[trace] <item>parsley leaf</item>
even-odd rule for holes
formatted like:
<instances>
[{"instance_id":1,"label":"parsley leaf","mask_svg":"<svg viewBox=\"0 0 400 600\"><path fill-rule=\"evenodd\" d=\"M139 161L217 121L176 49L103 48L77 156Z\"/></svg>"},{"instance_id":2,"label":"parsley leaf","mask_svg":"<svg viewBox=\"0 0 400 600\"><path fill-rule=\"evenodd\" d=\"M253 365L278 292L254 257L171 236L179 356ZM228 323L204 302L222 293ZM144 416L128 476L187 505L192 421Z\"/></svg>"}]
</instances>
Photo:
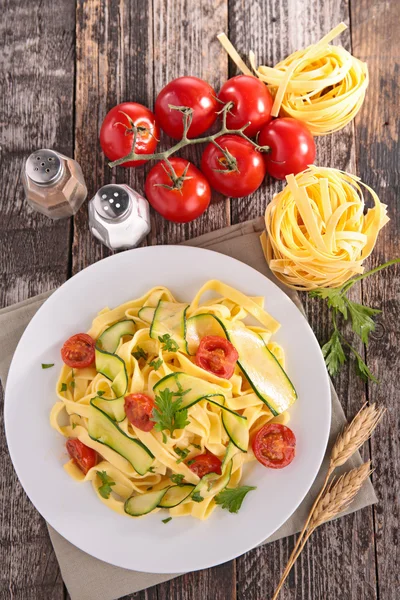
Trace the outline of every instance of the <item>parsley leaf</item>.
<instances>
[{"instance_id":1,"label":"parsley leaf","mask_svg":"<svg viewBox=\"0 0 400 600\"><path fill-rule=\"evenodd\" d=\"M154 368L154 370L158 370L163 363L163 360L160 358L156 359L158 360L154 359L148 364Z\"/></svg>"},{"instance_id":2,"label":"parsley leaf","mask_svg":"<svg viewBox=\"0 0 400 600\"><path fill-rule=\"evenodd\" d=\"M227 509L232 513L237 513L241 507L243 501L248 492L257 489L253 486L241 486L241 487L230 489L226 488L219 493L215 498L215 502L220 505L223 509Z\"/></svg>"},{"instance_id":3,"label":"parsley leaf","mask_svg":"<svg viewBox=\"0 0 400 600\"><path fill-rule=\"evenodd\" d=\"M340 333L335 329L330 339L322 348L322 352L325 359L326 364L329 374L333 376L338 372L342 364L346 361L346 357L342 346L340 340Z\"/></svg>"},{"instance_id":4,"label":"parsley leaf","mask_svg":"<svg viewBox=\"0 0 400 600\"><path fill-rule=\"evenodd\" d=\"M70 383L71 388L74 389L76 384L75 385L75 380L73 379Z\"/></svg>"},{"instance_id":5,"label":"parsley leaf","mask_svg":"<svg viewBox=\"0 0 400 600\"><path fill-rule=\"evenodd\" d=\"M140 360L138 359L142 358L147 361L148 355L140 346L136 346L136 351L132 352L132 354L136 360Z\"/></svg>"},{"instance_id":6,"label":"parsley leaf","mask_svg":"<svg viewBox=\"0 0 400 600\"><path fill-rule=\"evenodd\" d=\"M146 488L146 491L151 491L153 488L153 486L150 486Z\"/></svg>"},{"instance_id":7,"label":"parsley leaf","mask_svg":"<svg viewBox=\"0 0 400 600\"><path fill-rule=\"evenodd\" d=\"M166 524L172 520L172 517L168 517L168 518L162 520L162 523Z\"/></svg>"},{"instance_id":8,"label":"parsley leaf","mask_svg":"<svg viewBox=\"0 0 400 600\"><path fill-rule=\"evenodd\" d=\"M54 363L50 364L51 363L45 364L47 363L43 363L41 364L42 368L42 369L46 369L50 368L54 366Z\"/></svg>"},{"instance_id":9,"label":"parsley leaf","mask_svg":"<svg viewBox=\"0 0 400 600\"><path fill-rule=\"evenodd\" d=\"M346 297L342 296L342 288L318 288L318 289L310 291L309 294L312 297L318 297L326 300L329 308L337 309L343 315L346 320L347 318L347 306Z\"/></svg>"},{"instance_id":10,"label":"parsley leaf","mask_svg":"<svg viewBox=\"0 0 400 600\"><path fill-rule=\"evenodd\" d=\"M150 466L152 467L149 467L148 472L151 473L155 473L155 471L154 467Z\"/></svg>"},{"instance_id":11,"label":"parsley leaf","mask_svg":"<svg viewBox=\"0 0 400 600\"><path fill-rule=\"evenodd\" d=\"M196 492L191 495L191 500L198 503L203 501L204 499L201 495L199 491Z\"/></svg>"},{"instance_id":12,"label":"parsley leaf","mask_svg":"<svg viewBox=\"0 0 400 600\"><path fill-rule=\"evenodd\" d=\"M159 393L155 398L155 406L153 410L153 420L155 423L155 430L160 432L166 430L168 431L173 438L173 432L177 429L182 429L190 423L187 419L188 410L184 408L181 408L182 402L182 395L178 396L174 401L174 393L167 388L159 392Z\"/></svg>"},{"instance_id":13,"label":"parsley leaf","mask_svg":"<svg viewBox=\"0 0 400 600\"><path fill-rule=\"evenodd\" d=\"M102 484L98 489L98 490L100 494L104 499L108 499L109 498L112 491L112 486L114 486L115 482L109 477L106 471L96 471L96 473L99 477L102 483Z\"/></svg>"},{"instance_id":14,"label":"parsley leaf","mask_svg":"<svg viewBox=\"0 0 400 600\"><path fill-rule=\"evenodd\" d=\"M375 330L376 325L372 317L375 315L380 314L382 311L375 309L347 300L350 315L352 323L352 329L361 339L363 343L367 345L369 334Z\"/></svg>"},{"instance_id":15,"label":"parsley leaf","mask_svg":"<svg viewBox=\"0 0 400 600\"><path fill-rule=\"evenodd\" d=\"M179 464L188 456L189 452L190 451L186 448L187 449L182 449L178 447L174 449L176 454L181 457L175 462L178 464Z\"/></svg>"},{"instance_id":16,"label":"parsley leaf","mask_svg":"<svg viewBox=\"0 0 400 600\"><path fill-rule=\"evenodd\" d=\"M62 383L61 385L60 392L64 392L67 391L67 385L66 383Z\"/></svg>"},{"instance_id":17,"label":"parsley leaf","mask_svg":"<svg viewBox=\"0 0 400 600\"><path fill-rule=\"evenodd\" d=\"M193 443L191 445L195 448L201 450L201 446L197 444Z\"/></svg>"},{"instance_id":18,"label":"parsley leaf","mask_svg":"<svg viewBox=\"0 0 400 600\"><path fill-rule=\"evenodd\" d=\"M106 393L103 391L98 391L97 394L97 396L101 397L102 396Z\"/></svg>"},{"instance_id":19,"label":"parsley leaf","mask_svg":"<svg viewBox=\"0 0 400 600\"><path fill-rule=\"evenodd\" d=\"M75 423L72 423L72 428L74 431L75 427L76 429L77 423L73 422Z\"/></svg>"},{"instance_id":20,"label":"parsley leaf","mask_svg":"<svg viewBox=\"0 0 400 600\"><path fill-rule=\"evenodd\" d=\"M170 476L171 481L177 485L182 485L182 483L184 479L184 475L182 474L175 474L175 473Z\"/></svg>"},{"instance_id":21,"label":"parsley leaf","mask_svg":"<svg viewBox=\"0 0 400 600\"><path fill-rule=\"evenodd\" d=\"M176 352L179 348L179 347L178 343L174 340L173 340L169 334L165 334L162 336L158 336L159 341L163 344L162 349L164 351Z\"/></svg>"}]
</instances>

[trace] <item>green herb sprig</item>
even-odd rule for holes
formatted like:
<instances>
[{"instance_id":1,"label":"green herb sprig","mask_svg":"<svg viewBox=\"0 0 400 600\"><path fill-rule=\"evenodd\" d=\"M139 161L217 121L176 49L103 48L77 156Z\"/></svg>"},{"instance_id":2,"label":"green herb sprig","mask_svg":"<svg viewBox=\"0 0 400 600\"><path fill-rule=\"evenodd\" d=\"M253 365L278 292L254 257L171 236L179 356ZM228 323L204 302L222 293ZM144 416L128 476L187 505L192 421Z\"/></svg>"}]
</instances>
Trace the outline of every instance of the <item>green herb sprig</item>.
<instances>
[{"instance_id":1,"label":"green herb sprig","mask_svg":"<svg viewBox=\"0 0 400 600\"><path fill-rule=\"evenodd\" d=\"M226 509L233 513L237 513L241 507L244 499L248 492L257 489L253 486L242 486L235 488L226 488L219 493L215 498L215 503L221 505L222 509Z\"/></svg>"},{"instance_id":2,"label":"green herb sprig","mask_svg":"<svg viewBox=\"0 0 400 600\"><path fill-rule=\"evenodd\" d=\"M137 346L136 349L132 354L136 360L140 360L138 359L142 358L147 361L148 355L140 346Z\"/></svg>"},{"instance_id":3,"label":"green herb sprig","mask_svg":"<svg viewBox=\"0 0 400 600\"><path fill-rule=\"evenodd\" d=\"M184 392L172 392L168 387L160 392L155 398L155 407L153 410L153 420L155 423L155 430L160 432L169 431L172 438L175 429L182 429L190 423L187 419L188 412L186 408L181 408Z\"/></svg>"},{"instance_id":4,"label":"green herb sprig","mask_svg":"<svg viewBox=\"0 0 400 600\"><path fill-rule=\"evenodd\" d=\"M345 351L346 347L355 360L356 374L364 381L370 380L378 383L377 379L367 366L363 359L339 328L338 320L339 316L346 322L350 320L352 329L355 335L367 346L369 341L369 335L376 329L375 317L383 311L354 302L348 298L347 293L355 283L383 269L400 262L400 257L389 261L367 272L348 281L338 288L319 288L308 293L312 297L317 297L326 301L328 306L331 310L333 329L330 339L322 347L322 351L328 371L333 376L337 374L342 366L347 361L348 355Z\"/></svg>"},{"instance_id":5,"label":"green herb sprig","mask_svg":"<svg viewBox=\"0 0 400 600\"><path fill-rule=\"evenodd\" d=\"M109 498L112 491L112 486L116 485L116 484L108 475L106 471L96 471L96 473L99 477L102 483L102 484L98 489L98 490L100 494L104 499L108 499Z\"/></svg>"},{"instance_id":6,"label":"green herb sprig","mask_svg":"<svg viewBox=\"0 0 400 600\"><path fill-rule=\"evenodd\" d=\"M163 336L159 336L158 339L163 345L162 348L163 351L175 352L179 349L179 345L174 339L173 340L169 334L164 334Z\"/></svg>"},{"instance_id":7,"label":"green herb sprig","mask_svg":"<svg viewBox=\"0 0 400 600\"><path fill-rule=\"evenodd\" d=\"M150 362L149 361L149 365L153 367L155 369L153 370L158 370L163 363L163 360L160 358L156 359L155 359Z\"/></svg>"}]
</instances>

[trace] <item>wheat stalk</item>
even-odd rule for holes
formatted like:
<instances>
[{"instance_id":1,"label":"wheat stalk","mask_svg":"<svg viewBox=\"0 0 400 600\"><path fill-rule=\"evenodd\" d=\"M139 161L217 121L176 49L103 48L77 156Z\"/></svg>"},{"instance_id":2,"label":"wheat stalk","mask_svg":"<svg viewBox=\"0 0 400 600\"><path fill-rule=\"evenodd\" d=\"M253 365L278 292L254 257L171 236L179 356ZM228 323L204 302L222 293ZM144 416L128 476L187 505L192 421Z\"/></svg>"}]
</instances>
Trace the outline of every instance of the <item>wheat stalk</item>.
<instances>
[{"instance_id":1,"label":"wheat stalk","mask_svg":"<svg viewBox=\"0 0 400 600\"><path fill-rule=\"evenodd\" d=\"M331 519L349 505L360 488L364 479L370 475L370 462L366 463L360 467L351 471L328 485L329 479L336 468L342 465L368 440L384 413L386 409L377 408L375 403L369 406L364 405L352 420L339 435L332 449L328 471L321 489L311 508L310 512L288 561L272 600L276 600L283 584L293 565L314 529L324 522ZM361 482L357 488L357 481Z\"/></svg>"}]
</instances>

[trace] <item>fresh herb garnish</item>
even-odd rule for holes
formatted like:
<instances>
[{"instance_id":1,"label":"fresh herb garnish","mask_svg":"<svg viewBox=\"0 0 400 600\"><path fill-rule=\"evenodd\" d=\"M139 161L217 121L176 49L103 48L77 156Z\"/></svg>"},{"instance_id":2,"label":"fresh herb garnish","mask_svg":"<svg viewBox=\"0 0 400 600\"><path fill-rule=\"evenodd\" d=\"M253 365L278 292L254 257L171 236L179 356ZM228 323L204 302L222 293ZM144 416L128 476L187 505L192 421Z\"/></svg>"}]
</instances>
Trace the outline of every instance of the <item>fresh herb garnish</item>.
<instances>
[{"instance_id":1,"label":"fresh herb garnish","mask_svg":"<svg viewBox=\"0 0 400 600\"><path fill-rule=\"evenodd\" d=\"M187 449L182 449L178 447L174 449L175 453L181 457L175 462L178 464L182 462L188 455L190 451L186 448Z\"/></svg>"},{"instance_id":2,"label":"fresh herb garnish","mask_svg":"<svg viewBox=\"0 0 400 600\"><path fill-rule=\"evenodd\" d=\"M114 481L109 477L106 471L96 471L96 473L99 477L102 482L102 484L98 489L98 490L100 494L104 499L108 499L112 491L112 486L116 485Z\"/></svg>"},{"instance_id":3,"label":"fresh herb garnish","mask_svg":"<svg viewBox=\"0 0 400 600\"><path fill-rule=\"evenodd\" d=\"M192 446L197 449L201 450L201 446L197 444L193 443L191 443Z\"/></svg>"},{"instance_id":4,"label":"fresh herb garnish","mask_svg":"<svg viewBox=\"0 0 400 600\"><path fill-rule=\"evenodd\" d=\"M172 520L172 517L168 517L168 518L162 520L162 523L166 524Z\"/></svg>"},{"instance_id":5,"label":"fresh herb garnish","mask_svg":"<svg viewBox=\"0 0 400 600\"><path fill-rule=\"evenodd\" d=\"M253 486L241 486L241 487L230 489L226 488L219 493L215 498L215 502L220 505L224 509L228 509L232 513L237 513L241 507L243 501L248 492L257 489Z\"/></svg>"},{"instance_id":6,"label":"fresh herb garnish","mask_svg":"<svg viewBox=\"0 0 400 600\"><path fill-rule=\"evenodd\" d=\"M182 474L175 474L175 473L170 476L171 481L177 485L182 485L182 483L184 479L184 475Z\"/></svg>"},{"instance_id":7,"label":"fresh herb garnish","mask_svg":"<svg viewBox=\"0 0 400 600\"><path fill-rule=\"evenodd\" d=\"M203 498L198 490L197 492L193 493L191 497L191 501L192 500L199 503L200 501L201 503L204 499L204 496Z\"/></svg>"},{"instance_id":8,"label":"fresh herb garnish","mask_svg":"<svg viewBox=\"0 0 400 600\"><path fill-rule=\"evenodd\" d=\"M61 385L60 392L64 392L67 391L67 385L66 383L62 383Z\"/></svg>"},{"instance_id":9,"label":"fresh herb garnish","mask_svg":"<svg viewBox=\"0 0 400 600\"><path fill-rule=\"evenodd\" d=\"M104 395L106 393L103 391L98 391L97 394L97 396L101 396L100 397Z\"/></svg>"},{"instance_id":10,"label":"fresh herb garnish","mask_svg":"<svg viewBox=\"0 0 400 600\"><path fill-rule=\"evenodd\" d=\"M150 486L146 488L146 491L151 491L153 488L153 486Z\"/></svg>"},{"instance_id":11,"label":"fresh herb garnish","mask_svg":"<svg viewBox=\"0 0 400 600\"><path fill-rule=\"evenodd\" d=\"M179 346L177 342L171 338L170 334L165 334L162 336L158 336L159 341L163 344L162 349L164 351L176 352L179 348Z\"/></svg>"},{"instance_id":12,"label":"fresh herb garnish","mask_svg":"<svg viewBox=\"0 0 400 600\"><path fill-rule=\"evenodd\" d=\"M148 364L154 368L154 370L158 370L163 363L163 360L160 358L156 359L158 360L154 359Z\"/></svg>"},{"instance_id":13,"label":"fresh herb garnish","mask_svg":"<svg viewBox=\"0 0 400 600\"><path fill-rule=\"evenodd\" d=\"M54 363L50 364L51 363L45 364L47 363L43 363L41 364L42 368L42 369L46 369L50 368L54 366Z\"/></svg>"},{"instance_id":14,"label":"fresh herb garnish","mask_svg":"<svg viewBox=\"0 0 400 600\"><path fill-rule=\"evenodd\" d=\"M140 346L136 346L136 351L132 352L132 354L136 360L140 360L138 359L142 358L147 361L148 355Z\"/></svg>"},{"instance_id":15,"label":"fresh herb garnish","mask_svg":"<svg viewBox=\"0 0 400 600\"><path fill-rule=\"evenodd\" d=\"M194 463L195 463L195 459L193 459L189 460L186 464L188 465L186 466L189 466Z\"/></svg>"},{"instance_id":16,"label":"fresh herb garnish","mask_svg":"<svg viewBox=\"0 0 400 600\"><path fill-rule=\"evenodd\" d=\"M74 389L76 384L74 378L70 383L71 388Z\"/></svg>"},{"instance_id":17,"label":"fresh herb garnish","mask_svg":"<svg viewBox=\"0 0 400 600\"><path fill-rule=\"evenodd\" d=\"M190 423L187 419L187 409L182 409L182 395L180 395L174 400L173 398L175 394L167 388L159 392L159 393L155 398L155 406L153 410L153 420L155 423L155 430L161 432L165 430L169 431L172 438L173 436L173 432L177 429L182 429Z\"/></svg>"},{"instance_id":18,"label":"fresh herb garnish","mask_svg":"<svg viewBox=\"0 0 400 600\"><path fill-rule=\"evenodd\" d=\"M72 429L74 430L76 428L77 424L78 423L73 422L72 425Z\"/></svg>"},{"instance_id":19,"label":"fresh herb garnish","mask_svg":"<svg viewBox=\"0 0 400 600\"><path fill-rule=\"evenodd\" d=\"M154 467L151 466L148 470L148 472L153 473L155 473Z\"/></svg>"}]
</instances>

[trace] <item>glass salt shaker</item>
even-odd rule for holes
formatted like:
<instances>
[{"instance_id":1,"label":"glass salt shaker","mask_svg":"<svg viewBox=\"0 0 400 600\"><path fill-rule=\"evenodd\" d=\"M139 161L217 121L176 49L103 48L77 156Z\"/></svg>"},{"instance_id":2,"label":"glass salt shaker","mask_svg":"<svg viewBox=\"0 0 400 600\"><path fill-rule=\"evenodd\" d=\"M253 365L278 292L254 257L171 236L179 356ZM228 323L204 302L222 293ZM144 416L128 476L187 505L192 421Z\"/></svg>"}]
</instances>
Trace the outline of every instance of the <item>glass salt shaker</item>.
<instances>
[{"instance_id":1,"label":"glass salt shaker","mask_svg":"<svg viewBox=\"0 0 400 600\"><path fill-rule=\"evenodd\" d=\"M41 149L32 153L28 158L25 163L22 175L22 180L28 204L34 209L53 219L57 219L69 217L75 214L81 206L87 196L87 190L82 171L80 165L74 160L56 151L47 149Z\"/></svg>"},{"instance_id":2,"label":"glass salt shaker","mask_svg":"<svg viewBox=\"0 0 400 600\"><path fill-rule=\"evenodd\" d=\"M136 247L150 231L150 214L148 201L126 184L110 184L102 187L90 201L88 205L89 217L89 228L93 235L109 248L113 250L127 249Z\"/></svg>"}]
</instances>

